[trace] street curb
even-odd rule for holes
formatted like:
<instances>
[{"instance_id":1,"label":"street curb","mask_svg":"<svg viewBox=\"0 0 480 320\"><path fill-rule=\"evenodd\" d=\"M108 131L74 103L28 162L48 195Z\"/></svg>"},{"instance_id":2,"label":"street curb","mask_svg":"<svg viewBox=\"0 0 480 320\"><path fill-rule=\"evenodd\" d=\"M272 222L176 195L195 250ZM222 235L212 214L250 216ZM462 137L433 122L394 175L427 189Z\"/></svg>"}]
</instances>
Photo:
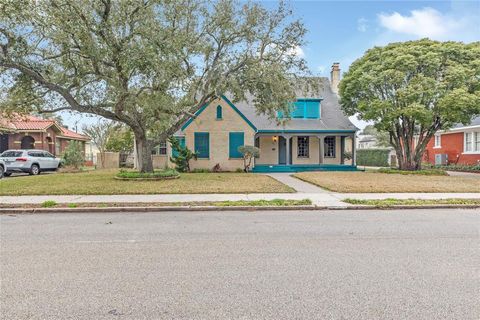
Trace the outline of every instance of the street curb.
<instances>
[{"instance_id":1,"label":"street curb","mask_svg":"<svg viewBox=\"0 0 480 320\"><path fill-rule=\"evenodd\" d=\"M385 206L358 205L344 206L315 206L228 206L224 207L208 206L169 206L147 207L107 207L101 208L97 207L65 208L0 208L0 215L11 214L31 214L54 213L119 213L117 212L128 213L155 212L177 212L182 211L197 212L220 211L293 211L308 210L312 211L325 210L337 211L350 210L376 210L380 209L385 210L408 209L479 209L480 205L411 205Z\"/></svg>"}]
</instances>

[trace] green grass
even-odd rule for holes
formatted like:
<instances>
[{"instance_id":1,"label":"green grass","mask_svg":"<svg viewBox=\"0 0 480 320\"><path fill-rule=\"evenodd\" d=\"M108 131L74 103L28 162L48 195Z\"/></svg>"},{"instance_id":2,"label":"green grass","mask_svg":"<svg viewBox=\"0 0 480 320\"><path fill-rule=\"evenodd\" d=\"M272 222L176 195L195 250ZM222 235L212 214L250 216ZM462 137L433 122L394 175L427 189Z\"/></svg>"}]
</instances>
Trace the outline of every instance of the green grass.
<instances>
[{"instance_id":1,"label":"green grass","mask_svg":"<svg viewBox=\"0 0 480 320\"><path fill-rule=\"evenodd\" d=\"M391 174L412 175L416 175L435 176L446 176L448 175L446 171L441 169L426 169L414 171L409 171L390 168L381 168L377 170L377 172L382 173Z\"/></svg>"},{"instance_id":2,"label":"green grass","mask_svg":"<svg viewBox=\"0 0 480 320\"><path fill-rule=\"evenodd\" d=\"M295 191L291 188L266 175L239 173L181 173L179 179L152 181L125 181L114 179L119 170L97 170L78 173L65 173L43 174L36 176L21 176L11 177L0 180L0 195L8 195L12 196L21 195L109 195L117 194L191 194L228 193L291 193Z\"/></svg>"},{"instance_id":3,"label":"green grass","mask_svg":"<svg viewBox=\"0 0 480 320\"><path fill-rule=\"evenodd\" d=\"M423 205L480 205L480 199L460 199L456 198L438 199L396 199L392 198L382 199L369 200L357 199L352 199L348 198L343 200L344 202L357 205L367 205L381 207L388 207L402 205L416 205L414 206Z\"/></svg>"},{"instance_id":4,"label":"green grass","mask_svg":"<svg viewBox=\"0 0 480 320\"><path fill-rule=\"evenodd\" d=\"M230 207L237 206L258 206L262 207L269 206L303 206L312 205L311 199L294 200L274 199L272 200L252 200L230 201L220 201L216 202L212 201L196 202L164 202L146 203L142 202L134 203L123 203L119 202L111 203L78 203L60 204L53 201L48 201L48 205L44 205L47 201L42 204L16 204L10 205L4 204L0 204L0 208L49 208L53 207L62 208L90 208L95 207L99 208L112 207L154 207L177 206L187 206L191 207L202 206Z\"/></svg>"},{"instance_id":5,"label":"green grass","mask_svg":"<svg viewBox=\"0 0 480 320\"><path fill-rule=\"evenodd\" d=\"M41 205L41 207L45 208L49 208L57 206L57 202L52 200L46 200L48 201L44 201Z\"/></svg>"},{"instance_id":6,"label":"green grass","mask_svg":"<svg viewBox=\"0 0 480 320\"><path fill-rule=\"evenodd\" d=\"M435 192L462 193L480 193L480 177L466 177L435 175L416 175L395 173L363 172L328 172L304 172L293 175L302 180L319 186L325 189L336 192L347 193L409 193L424 192L431 193Z\"/></svg>"}]
</instances>

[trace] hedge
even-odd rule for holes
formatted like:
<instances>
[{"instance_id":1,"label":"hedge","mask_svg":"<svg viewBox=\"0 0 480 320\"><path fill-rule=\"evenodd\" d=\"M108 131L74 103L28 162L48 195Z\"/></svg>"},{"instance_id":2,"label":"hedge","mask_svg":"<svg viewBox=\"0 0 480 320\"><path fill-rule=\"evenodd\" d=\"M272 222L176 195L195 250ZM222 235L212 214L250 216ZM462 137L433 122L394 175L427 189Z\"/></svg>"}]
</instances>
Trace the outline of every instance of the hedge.
<instances>
[{"instance_id":1,"label":"hedge","mask_svg":"<svg viewBox=\"0 0 480 320\"><path fill-rule=\"evenodd\" d=\"M388 158L390 153L390 149L357 149L356 159L357 161L357 165L367 166L371 166L388 167L389 163Z\"/></svg>"}]
</instances>

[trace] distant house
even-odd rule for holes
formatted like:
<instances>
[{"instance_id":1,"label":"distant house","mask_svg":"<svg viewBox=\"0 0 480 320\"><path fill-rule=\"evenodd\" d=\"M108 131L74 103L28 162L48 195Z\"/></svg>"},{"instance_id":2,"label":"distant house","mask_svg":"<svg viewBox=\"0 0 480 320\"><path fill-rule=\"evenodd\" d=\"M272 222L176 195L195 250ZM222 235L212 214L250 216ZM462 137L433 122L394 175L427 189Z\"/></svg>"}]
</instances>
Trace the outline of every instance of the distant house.
<instances>
[{"instance_id":1,"label":"distant house","mask_svg":"<svg viewBox=\"0 0 480 320\"><path fill-rule=\"evenodd\" d=\"M212 168L218 164L222 170L230 171L243 167L243 160L238 148L244 145L256 145L260 150L260 156L255 161L253 171L260 172L289 172L309 170L355 170L355 136L357 129L341 110L337 96L340 73L339 65L336 63L332 66L331 81L327 78L318 78L322 90L306 95L299 95L292 107L291 119L283 121L283 114L278 114L276 119L272 119L265 115L257 113L253 103L253 97L234 103L228 95L224 95L212 102L203 106L193 117L189 119L175 135L179 139L180 143L197 152L199 158L191 163L191 168ZM168 157L172 154L171 148L166 142L154 149L154 163L156 167L163 167L168 164Z\"/></svg>"},{"instance_id":2,"label":"distant house","mask_svg":"<svg viewBox=\"0 0 480 320\"><path fill-rule=\"evenodd\" d=\"M452 164L475 165L480 164L480 117L476 117L469 125L463 125L459 124L446 131L438 131L427 145L425 156L425 160L433 164Z\"/></svg>"},{"instance_id":3,"label":"distant house","mask_svg":"<svg viewBox=\"0 0 480 320\"><path fill-rule=\"evenodd\" d=\"M358 149L367 149L378 148L376 136L372 135L364 134L360 134L357 139L358 139L357 145Z\"/></svg>"},{"instance_id":4,"label":"distant house","mask_svg":"<svg viewBox=\"0 0 480 320\"><path fill-rule=\"evenodd\" d=\"M33 116L15 116L15 118L9 119L0 116L0 153L9 149L41 149L49 152L57 156L62 154L70 141L79 141L82 145L85 153L85 145L91 141L89 137L70 130L58 124L55 120L47 119L43 119Z\"/></svg>"}]
</instances>

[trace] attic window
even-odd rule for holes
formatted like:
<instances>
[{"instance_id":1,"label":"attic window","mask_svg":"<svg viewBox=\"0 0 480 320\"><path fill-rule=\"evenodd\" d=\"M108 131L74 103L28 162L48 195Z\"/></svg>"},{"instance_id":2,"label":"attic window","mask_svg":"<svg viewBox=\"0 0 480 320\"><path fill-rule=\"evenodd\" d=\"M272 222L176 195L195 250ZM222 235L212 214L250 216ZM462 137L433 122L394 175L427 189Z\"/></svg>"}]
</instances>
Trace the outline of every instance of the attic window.
<instances>
[{"instance_id":1,"label":"attic window","mask_svg":"<svg viewBox=\"0 0 480 320\"><path fill-rule=\"evenodd\" d=\"M222 114L222 107L219 105L218 104L216 111L216 118L217 120L221 120L223 115Z\"/></svg>"},{"instance_id":2,"label":"attic window","mask_svg":"<svg viewBox=\"0 0 480 320\"><path fill-rule=\"evenodd\" d=\"M300 119L320 119L320 105L321 99L298 99L297 101L291 104L290 114L291 118ZM284 117L283 112L278 112L278 118L280 119Z\"/></svg>"}]
</instances>

